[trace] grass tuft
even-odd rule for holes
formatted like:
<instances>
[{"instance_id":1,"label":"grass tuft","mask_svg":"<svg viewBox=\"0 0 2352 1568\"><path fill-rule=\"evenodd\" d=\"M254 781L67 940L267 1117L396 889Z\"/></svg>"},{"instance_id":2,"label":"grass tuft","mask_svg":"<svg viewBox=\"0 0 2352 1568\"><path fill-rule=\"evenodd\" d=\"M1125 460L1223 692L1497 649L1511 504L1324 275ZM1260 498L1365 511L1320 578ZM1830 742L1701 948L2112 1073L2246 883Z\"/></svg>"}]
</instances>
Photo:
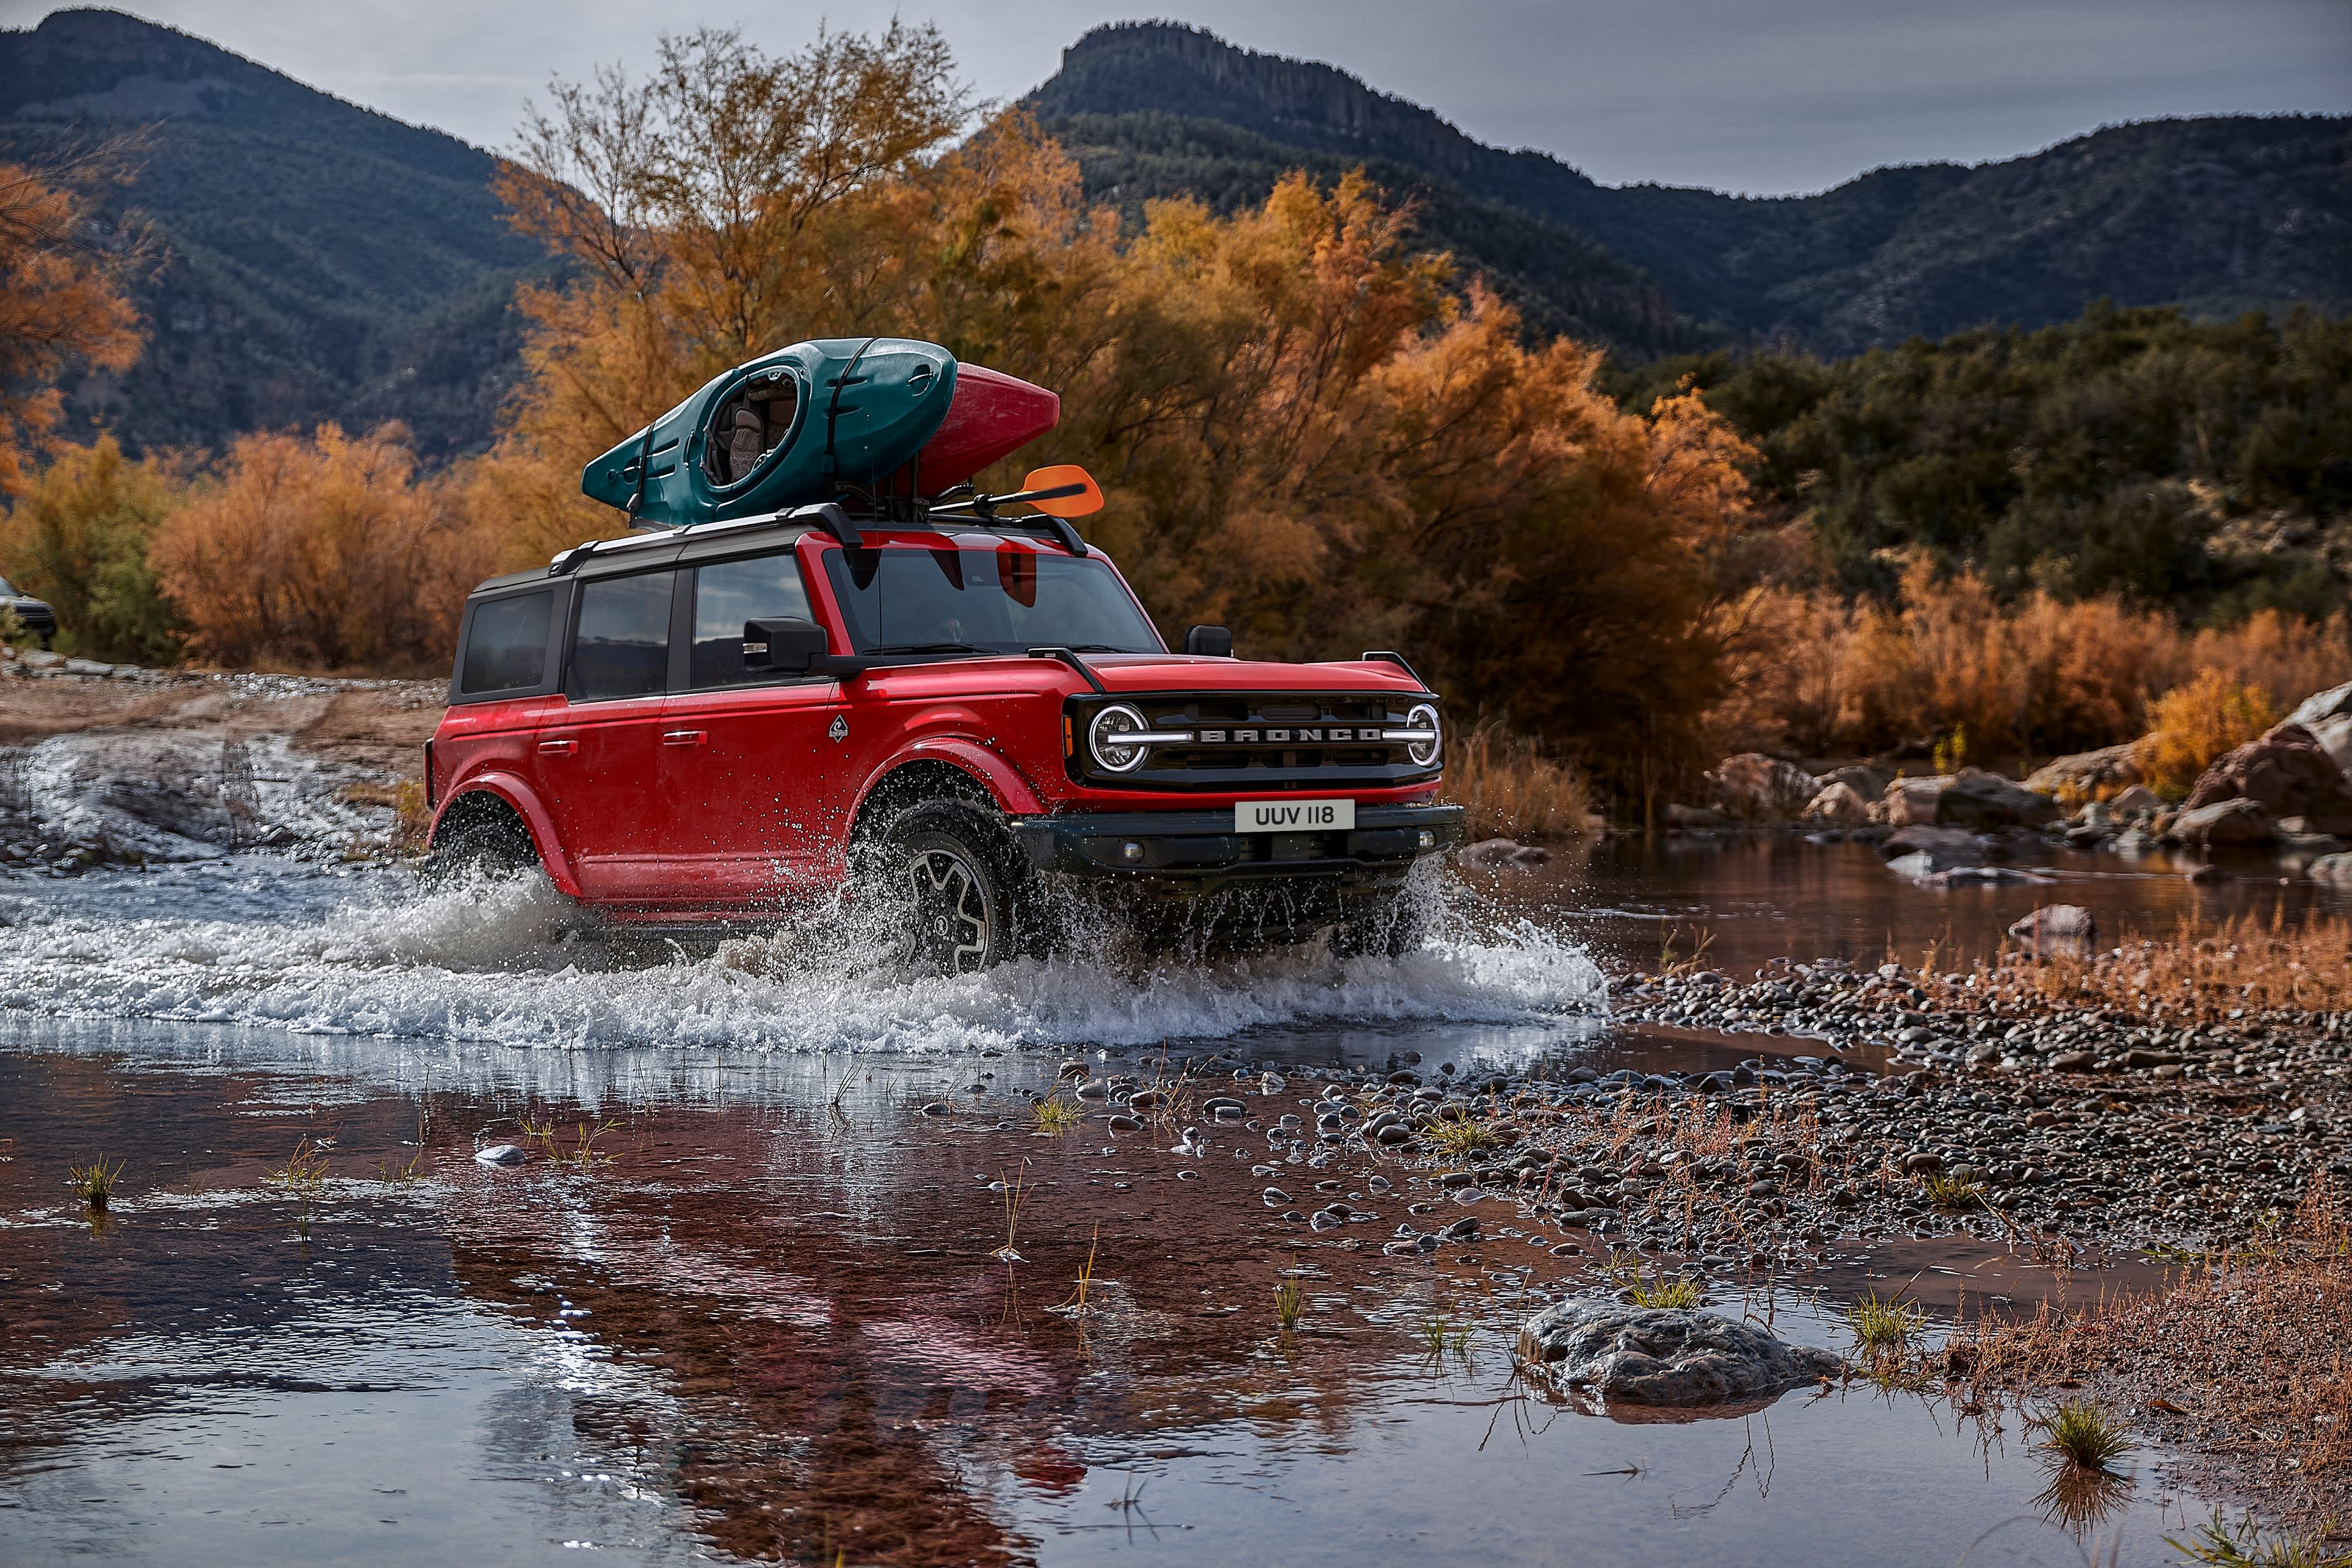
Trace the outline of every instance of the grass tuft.
<instances>
[{"instance_id":1,"label":"grass tuft","mask_svg":"<svg viewBox=\"0 0 2352 1568\"><path fill-rule=\"evenodd\" d=\"M1500 1140L1485 1124L1467 1120L1450 1120L1440 1122L1420 1135L1438 1153L1448 1157L1463 1157L1497 1147Z\"/></svg>"},{"instance_id":2,"label":"grass tuft","mask_svg":"<svg viewBox=\"0 0 2352 1568\"><path fill-rule=\"evenodd\" d=\"M1033 1117L1040 1132L1057 1136L1074 1130L1081 1124L1085 1113L1079 1106L1055 1097L1049 1097L1033 1104Z\"/></svg>"},{"instance_id":3,"label":"grass tuft","mask_svg":"<svg viewBox=\"0 0 2352 1568\"><path fill-rule=\"evenodd\" d=\"M69 1166L68 1186L82 1196L89 1208L105 1210L122 1168L122 1162L118 1161L110 1168L102 1154L95 1162L87 1166Z\"/></svg>"},{"instance_id":4,"label":"grass tuft","mask_svg":"<svg viewBox=\"0 0 2352 1568\"><path fill-rule=\"evenodd\" d=\"M1922 1184L1923 1194L1934 1207L1946 1211L1970 1211L1986 1207L1984 1190L1979 1185L1939 1174L1926 1176Z\"/></svg>"},{"instance_id":5,"label":"grass tuft","mask_svg":"<svg viewBox=\"0 0 2352 1568\"><path fill-rule=\"evenodd\" d=\"M1696 1309L1705 1303L1705 1290L1699 1281L1685 1278L1668 1281L1662 1280L1652 1283L1636 1282L1628 1288L1627 1296L1630 1303L1645 1308L1685 1311Z\"/></svg>"},{"instance_id":6,"label":"grass tuft","mask_svg":"<svg viewBox=\"0 0 2352 1568\"><path fill-rule=\"evenodd\" d=\"M1294 1330L1303 1314L1305 1297L1302 1283L1296 1279L1286 1278L1277 1283L1275 1291L1275 1308L1278 1326L1285 1333Z\"/></svg>"},{"instance_id":7,"label":"grass tuft","mask_svg":"<svg viewBox=\"0 0 2352 1568\"><path fill-rule=\"evenodd\" d=\"M1847 1310L1848 1324L1866 1359L1878 1362L1902 1357L1925 1333L1927 1323L1925 1312L1915 1304L1894 1299L1883 1299L1874 1292L1852 1303Z\"/></svg>"},{"instance_id":8,"label":"grass tuft","mask_svg":"<svg viewBox=\"0 0 2352 1568\"><path fill-rule=\"evenodd\" d=\"M2211 1521L2199 1529L2195 1536L2185 1542L2168 1536L2164 1540L2188 1561L2218 1568L2352 1568L2352 1552L2330 1551L2325 1541L2334 1533L2334 1520L2325 1521L2310 1536L2277 1535L2264 1541L2250 1516L2232 1528L2217 1509Z\"/></svg>"},{"instance_id":9,"label":"grass tuft","mask_svg":"<svg viewBox=\"0 0 2352 1568\"><path fill-rule=\"evenodd\" d=\"M2040 1422L2046 1435L2038 1446L2058 1462L2079 1469L2103 1471L2133 1446L2122 1427L2087 1400L2064 1401Z\"/></svg>"}]
</instances>

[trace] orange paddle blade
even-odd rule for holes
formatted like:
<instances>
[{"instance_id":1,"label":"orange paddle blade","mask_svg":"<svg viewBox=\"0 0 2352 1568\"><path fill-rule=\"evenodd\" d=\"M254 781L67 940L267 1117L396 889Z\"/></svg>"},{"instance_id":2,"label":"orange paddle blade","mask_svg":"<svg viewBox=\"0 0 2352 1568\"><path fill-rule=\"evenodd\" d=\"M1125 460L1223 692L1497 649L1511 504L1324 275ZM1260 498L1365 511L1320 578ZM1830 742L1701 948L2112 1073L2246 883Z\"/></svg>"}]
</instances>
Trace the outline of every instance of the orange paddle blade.
<instances>
[{"instance_id":1,"label":"orange paddle blade","mask_svg":"<svg viewBox=\"0 0 2352 1568\"><path fill-rule=\"evenodd\" d=\"M1065 519L1089 516L1100 510L1105 502L1095 478L1080 465L1058 465L1035 469L1026 474L1020 489L1024 493L1065 488L1075 486L1083 487L1075 493L1030 502L1039 512Z\"/></svg>"}]
</instances>

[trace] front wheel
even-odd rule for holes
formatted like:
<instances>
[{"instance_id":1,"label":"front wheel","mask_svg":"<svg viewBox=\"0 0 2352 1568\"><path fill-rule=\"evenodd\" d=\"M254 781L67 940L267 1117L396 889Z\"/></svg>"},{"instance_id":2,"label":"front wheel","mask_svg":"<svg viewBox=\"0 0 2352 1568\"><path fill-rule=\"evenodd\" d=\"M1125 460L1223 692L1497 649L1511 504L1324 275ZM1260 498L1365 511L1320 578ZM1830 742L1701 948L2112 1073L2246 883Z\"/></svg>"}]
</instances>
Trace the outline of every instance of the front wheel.
<instances>
[{"instance_id":1,"label":"front wheel","mask_svg":"<svg viewBox=\"0 0 2352 1568\"><path fill-rule=\"evenodd\" d=\"M1013 956L1018 949L1018 875L1009 846L978 810L959 801L920 802L896 818L866 855L862 876L880 919L893 967L912 975L939 976L976 973Z\"/></svg>"}]
</instances>

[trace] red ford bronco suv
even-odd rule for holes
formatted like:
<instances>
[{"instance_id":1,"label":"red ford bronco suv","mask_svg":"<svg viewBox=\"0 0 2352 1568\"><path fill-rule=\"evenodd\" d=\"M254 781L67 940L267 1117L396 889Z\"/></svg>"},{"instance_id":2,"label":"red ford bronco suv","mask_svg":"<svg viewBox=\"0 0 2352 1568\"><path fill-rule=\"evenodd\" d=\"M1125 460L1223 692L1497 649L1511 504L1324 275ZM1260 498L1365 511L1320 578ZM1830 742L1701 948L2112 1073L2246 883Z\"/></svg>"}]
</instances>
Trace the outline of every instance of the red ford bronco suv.
<instances>
[{"instance_id":1,"label":"red ford bronco suv","mask_svg":"<svg viewBox=\"0 0 2352 1568\"><path fill-rule=\"evenodd\" d=\"M1116 567L1064 520L1101 504L1082 469L1040 470L1019 497L986 497L962 485L921 499L843 480L837 462L824 481L839 498L697 522L567 549L548 569L491 579L467 598L446 711L425 758L436 859L542 865L555 887L619 929L702 930L782 920L840 894L877 905L898 963L923 972L969 972L1051 943L1047 892L1057 878L1130 884L1149 905L1234 910L1254 934L1280 937L1330 925L1353 946L1394 946L1412 934L1402 890L1413 863L1461 841L1461 809L1437 804L1442 739L1438 699L1396 654L1308 664L1240 661L1223 628L1195 627L1172 653ZM847 340L822 344L745 418L740 371L667 415L614 462L641 516L649 481L689 470L678 491L757 483L862 368ZM1038 421L1034 407L1007 428L950 452L972 420L934 419L914 454L951 474ZM1040 391L966 365L956 409L991 382ZM874 481L914 463L886 451L867 464ZM1024 500L1060 511L1002 516L997 507Z\"/></svg>"}]
</instances>

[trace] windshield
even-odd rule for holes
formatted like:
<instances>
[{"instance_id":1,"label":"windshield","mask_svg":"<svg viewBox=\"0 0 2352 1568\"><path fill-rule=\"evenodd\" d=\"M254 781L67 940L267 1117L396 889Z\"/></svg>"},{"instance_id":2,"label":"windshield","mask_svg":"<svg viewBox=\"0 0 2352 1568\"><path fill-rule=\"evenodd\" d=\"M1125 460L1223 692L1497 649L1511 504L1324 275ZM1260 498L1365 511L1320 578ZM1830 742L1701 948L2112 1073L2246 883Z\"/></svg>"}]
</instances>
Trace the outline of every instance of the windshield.
<instances>
[{"instance_id":1,"label":"windshield","mask_svg":"<svg viewBox=\"0 0 2352 1568\"><path fill-rule=\"evenodd\" d=\"M0 598L8 598L18 597L17 592L5 578L0 578Z\"/></svg>"},{"instance_id":2,"label":"windshield","mask_svg":"<svg viewBox=\"0 0 2352 1568\"><path fill-rule=\"evenodd\" d=\"M1097 558L1041 553L1009 541L989 546L935 549L898 548L826 552L826 569L858 653L921 652L1020 653L1038 646L1066 646L1083 652L1164 653L1164 643L1107 563Z\"/></svg>"}]
</instances>

